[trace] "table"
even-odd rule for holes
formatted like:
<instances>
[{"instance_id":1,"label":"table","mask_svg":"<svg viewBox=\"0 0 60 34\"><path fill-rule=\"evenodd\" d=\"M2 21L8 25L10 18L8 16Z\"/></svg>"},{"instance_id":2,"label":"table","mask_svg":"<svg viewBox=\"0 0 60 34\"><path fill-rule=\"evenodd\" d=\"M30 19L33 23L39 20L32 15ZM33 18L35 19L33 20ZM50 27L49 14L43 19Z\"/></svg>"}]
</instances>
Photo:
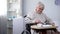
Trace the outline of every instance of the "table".
<instances>
[{"instance_id":1,"label":"table","mask_svg":"<svg viewBox=\"0 0 60 34\"><path fill-rule=\"evenodd\" d=\"M45 27L37 27L37 25L32 25L31 28L32 29L36 31L37 32L38 32L40 33L39 34L41 34L40 31L41 33L42 31L42 34L47 34L46 31L49 30L53 31L52 30L56 32L57 32L57 28L56 30L57 26ZM52 34L52 32L51 33Z\"/></svg>"}]
</instances>

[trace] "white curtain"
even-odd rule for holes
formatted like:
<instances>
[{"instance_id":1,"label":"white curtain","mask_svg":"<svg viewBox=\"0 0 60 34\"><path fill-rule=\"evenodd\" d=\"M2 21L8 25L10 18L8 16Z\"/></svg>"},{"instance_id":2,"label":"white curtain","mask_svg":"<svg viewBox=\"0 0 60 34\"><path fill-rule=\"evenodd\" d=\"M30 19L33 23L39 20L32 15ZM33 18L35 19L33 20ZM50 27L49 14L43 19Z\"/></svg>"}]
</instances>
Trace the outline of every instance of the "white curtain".
<instances>
[{"instance_id":1,"label":"white curtain","mask_svg":"<svg viewBox=\"0 0 60 34\"><path fill-rule=\"evenodd\" d=\"M7 0L0 0L0 15L6 15L7 13Z\"/></svg>"}]
</instances>

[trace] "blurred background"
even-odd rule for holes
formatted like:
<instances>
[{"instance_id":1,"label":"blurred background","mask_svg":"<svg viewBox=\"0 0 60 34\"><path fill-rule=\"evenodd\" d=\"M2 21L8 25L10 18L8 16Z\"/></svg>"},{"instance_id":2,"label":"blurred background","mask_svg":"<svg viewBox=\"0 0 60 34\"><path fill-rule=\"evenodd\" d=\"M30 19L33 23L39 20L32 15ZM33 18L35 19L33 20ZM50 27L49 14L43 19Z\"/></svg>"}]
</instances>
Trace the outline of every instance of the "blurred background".
<instances>
[{"instance_id":1,"label":"blurred background","mask_svg":"<svg viewBox=\"0 0 60 34\"><path fill-rule=\"evenodd\" d=\"M25 16L28 12L31 12L34 11L35 8L37 3L40 1L45 5L45 8L44 11L43 11L45 14L47 14L48 17L50 17L56 23L56 26L57 24L59 25L59 28L58 28L60 32L60 0L0 0L0 34L13 34L18 32L19 33L18 31L19 30L18 28L20 28L21 26L23 26L22 28L23 28L22 30L23 31L25 22L22 23L22 22L18 22L18 18L22 16L22 17ZM19 24L22 24L22 25L17 25L17 22L18 22ZM17 21L15 24L15 21ZM21 18L19 20L21 20ZM16 24L17 26L15 26ZM19 26L19 27L17 27L17 26ZM16 19L15 18L16 18ZM14 19L15 19L15 20ZM17 27L17 28L16 28ZM15 29L16 28L16 29ZM21 29L20 29L21 30ZM17 30L17 31L16 30ZM16 32L15 31L16 31ZM13 32L14 32L14 33Z\"/></svg>"}]
</instances>

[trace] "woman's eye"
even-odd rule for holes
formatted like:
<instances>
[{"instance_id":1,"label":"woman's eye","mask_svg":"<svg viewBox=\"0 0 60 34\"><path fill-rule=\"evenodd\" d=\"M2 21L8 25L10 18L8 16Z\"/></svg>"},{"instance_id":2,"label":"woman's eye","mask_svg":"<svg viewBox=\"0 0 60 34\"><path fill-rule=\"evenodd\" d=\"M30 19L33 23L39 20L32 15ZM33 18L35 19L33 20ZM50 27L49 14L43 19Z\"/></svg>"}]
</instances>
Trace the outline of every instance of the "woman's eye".
<instances>
[{"instance_id":1,"label":"woman's eye","mask_svg":"<svg viewBox=\"0 0 60 34\"><path fill-rule=\"evenodd\" d=\"M42 10L44 9L40 8L38 8Z\"/></svg>"}]
</instances>

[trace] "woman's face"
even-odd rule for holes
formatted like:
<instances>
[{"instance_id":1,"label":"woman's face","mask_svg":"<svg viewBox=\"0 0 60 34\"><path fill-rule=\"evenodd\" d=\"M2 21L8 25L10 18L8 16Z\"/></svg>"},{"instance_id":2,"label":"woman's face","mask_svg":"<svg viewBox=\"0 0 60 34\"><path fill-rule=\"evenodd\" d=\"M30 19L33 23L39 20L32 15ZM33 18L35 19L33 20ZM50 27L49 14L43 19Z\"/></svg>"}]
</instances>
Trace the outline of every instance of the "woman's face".
<instances>
[{"instance_id":1,"label":"woman's face","mask_svg":"<svg viewBox=\"0 0 60 34\"><path fill-rule=\"evenodd\" d=\"M38 5L36 8L36 12L40 14L41 14L44 8L43 7L43 6Z\"/></svg>"}]
</instances>

